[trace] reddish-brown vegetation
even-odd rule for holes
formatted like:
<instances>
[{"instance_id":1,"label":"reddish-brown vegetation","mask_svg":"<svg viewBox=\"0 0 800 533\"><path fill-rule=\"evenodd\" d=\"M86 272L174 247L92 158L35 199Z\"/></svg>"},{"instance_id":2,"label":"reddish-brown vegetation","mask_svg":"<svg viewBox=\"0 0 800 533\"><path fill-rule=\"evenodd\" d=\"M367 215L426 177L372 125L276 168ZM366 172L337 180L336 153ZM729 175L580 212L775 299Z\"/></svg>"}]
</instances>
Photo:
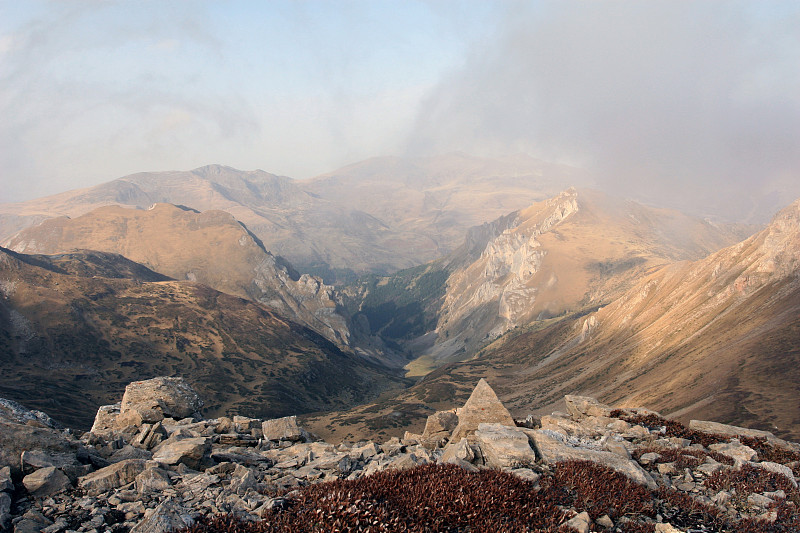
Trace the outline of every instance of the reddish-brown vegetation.
<instances>
[{"instance_id":1,"label":"reddish-brown vegetation","mask_svg":"<svg viewBox=\"0 0 800 533\"><path fill-rule=\"evenodd\" d=\"M569 461L556 464L551 471L544 471L538 485L501 471L489 470L471 473L453 465L429 465L402 471L388 470L354 481L341 480L304 487L284 505L276 506L259 522L240 522L232 514L202 518L187 533L390 532L571 532L565 523L572 515L571 510L588 512L593 521L607 514L615 523L616 531L631 533L653 533L655 515L683 530L725 533L787 533L800 531L800 515L795 501L778 500L769 508L778 516L774 522L734 516L684 493L667 488L651 491L609 468L587 461ZM793 500L798 493L787 477L745 464L741 469L720 471L708 478L705 485L708 490L731 490L746 500L747 494L783 490ZM702 451L680 449L672 462L701 460ZM656 451L668 460L673 452L660 449Z\"/></svg>"}]
</instances>

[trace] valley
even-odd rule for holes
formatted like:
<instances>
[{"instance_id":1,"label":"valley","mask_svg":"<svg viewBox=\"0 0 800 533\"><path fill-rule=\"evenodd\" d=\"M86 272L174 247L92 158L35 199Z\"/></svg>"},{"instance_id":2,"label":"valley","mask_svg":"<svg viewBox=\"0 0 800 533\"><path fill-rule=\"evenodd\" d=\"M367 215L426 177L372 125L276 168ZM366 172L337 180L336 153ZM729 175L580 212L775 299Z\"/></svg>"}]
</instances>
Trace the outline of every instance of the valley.
<instances>
[{"instance_id":1,"label":"valley","mask_svg":"<svg viewBox=\"0 0 800 533\"><path fill-rule=\"evenodd\" d=\"M89 189L19 204L0 205L5 246L2 303L4 395L81 427L88 423L77 416L115 395L127 380L181 374L213 401L210 413L240 412L249 416L298 414L317 435L335 439L384 439L414 430L430 411L464 400L478 379L487 378L516 417L553 411L565 394L586 394L615 405L642 405L682 419L703 418L759 427L796 439L800 426L790 406L797 401L795 367L800 347L797 202L783 211L765 228L712 222L667 209L651 207L565 182L586 178L576 171L528 158L489 160L455 154L437 159L376 158L301 183L259 171L244 172L214 165L189 172L136 174ZM59 378L46 381L55 367Z\"/></svg>"}]
</instances>

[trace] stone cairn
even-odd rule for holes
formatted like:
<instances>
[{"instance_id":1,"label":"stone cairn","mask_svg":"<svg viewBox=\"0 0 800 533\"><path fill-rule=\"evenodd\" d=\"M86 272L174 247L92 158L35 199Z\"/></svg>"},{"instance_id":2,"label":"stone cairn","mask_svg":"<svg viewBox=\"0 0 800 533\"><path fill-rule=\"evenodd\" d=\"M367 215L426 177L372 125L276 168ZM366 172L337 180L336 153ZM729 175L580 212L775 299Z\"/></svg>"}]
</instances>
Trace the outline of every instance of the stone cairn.
<instances>
[{"instance_id":1,"label":"stone cairn","mask_svg":"<svg viewBox=\"0 0 800 533\"><path fill-rule=\"evenodd\" d=\"M299 426L294 416L266 421L240 416L204 420L200 415L202 400L182 378L161 377L129 384L120 403L99 408L92 430L78 438L42 413L28 411L12 401L0 400L0 531L57 533L62 532L159 532L185 528L204 516L230 512L243 520L259 520L267 511L284 506L302 486L341 478L353 480L389 469L403 470L430 463L454 464L470 472L488 468L504 470L535 484L561 461L591 461L620 473L649 490L674 489L699 503L729 513L776 522L775 503L788 498L783 489L743 495L703 482L716 473L754 469L780 475L790 487L796 487L797 461L771 461L764 450L800 458L800 447L766 432L694 420L689 430L696 440L671 435L657 413L643 409L614 410L586 396L565 396L567 412L516 422L485 380L481 379L463 408L429 415L423 434L409 434L380 444L372 442L330 444L314 438ZM564 527L580 532L614 530L616 525L607 515L592 520L587 513L574 511ZM654 519L656 532L667 533L682 531L660 515ZM704 445L697 436L713 433L715 443Z\"/></svg>"}]
</instances>

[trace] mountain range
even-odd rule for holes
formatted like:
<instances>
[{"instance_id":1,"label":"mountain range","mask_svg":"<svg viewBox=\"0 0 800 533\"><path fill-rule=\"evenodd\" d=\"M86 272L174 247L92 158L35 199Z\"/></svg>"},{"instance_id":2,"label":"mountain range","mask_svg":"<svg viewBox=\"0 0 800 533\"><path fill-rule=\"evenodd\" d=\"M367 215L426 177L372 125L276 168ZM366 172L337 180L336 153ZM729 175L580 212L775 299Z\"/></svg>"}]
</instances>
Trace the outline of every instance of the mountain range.
<instances>
[{"instance_id":1,"label":"mountain range","mask_svg":"<svg viewBox=\"0 0 800 533\"><path fill-rule=\"evenodd\" d=\"M331 427L355 435L393 433L392 428L409 427L421 414L467 397L472 383L482 377L492 380L499 395L515 415L524 416L533 404L539 414L562 408L563 392L576 391L626 405L642 404L685 421L702 415L727 422L752 425L792 438L800 437L800 421L797 417L800 346L800 199L777 214L766 228L745 240L695 261L680 261L651 268L627 290L593 311L577 310L560 317L529 323L491 342L465 361L444 365L426 375L416 385L373 404L338 413L318 415L306 421L319 432Z\"/></svg>"},{"instance_id":2,"label":"mountain range","mask_svg":"<svg viewBox=\"0 0 800 533\"><path fill-rule=\"evenodd\" d=\"M524 155L495 159L452 154L446 156L422 158L377 157L310 180L295 180L261 171L244 171L213 164L190 171L148 172L130 175L97 186L15 204L0 204L0 245L22 229L54 216L79 216L104 205L118 205L146 209L157 202L184 205L200 211L224 210L246 225L274 255L283 256L303 272L321 275L329 282L354 279L355 274L391 272L435 260L459 245L466 229L545 198L570 185L588 184L586 174L572 167L547 163Z\"/></svg>"},{"instance_id":3,"label":"mountain range","mask_svg":"<svg viewBox=\"0 0 800 533\"><path fill-rule=\"evenodd\" d=\"M488 377L511 411L537 405L540 412L557 409L564 394L586 394L617 405L641 405L683 418L715 418L723 422L762 426L780 435L798 437L800 422L794 415L800 335L798 202L784 209L766 228L716 223L564 183L588 181L578 170L522 157L493 160L456 155L428 159L375 158L311 180L296 181L259 171L245 172L214 165L192 171L136 174L92 188L18 204L0 205L0 226L4 240L0 323L5 361L1 394L79 424L77 414L118 393L121 382L161 375L186 375L213 401L212 414L236 410L261 416L305 413L305 423L322 436L355 438L400 435L435 409L465 398L477 378Z\"/></svg>"}]
</instances>

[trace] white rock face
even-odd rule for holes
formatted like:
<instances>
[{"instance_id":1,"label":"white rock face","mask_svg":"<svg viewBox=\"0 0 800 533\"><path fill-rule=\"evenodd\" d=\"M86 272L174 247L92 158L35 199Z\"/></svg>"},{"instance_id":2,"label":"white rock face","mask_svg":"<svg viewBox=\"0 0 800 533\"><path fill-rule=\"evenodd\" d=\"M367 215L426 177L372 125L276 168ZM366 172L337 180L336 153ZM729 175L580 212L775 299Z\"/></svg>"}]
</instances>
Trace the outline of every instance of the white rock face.
<instances>
[{"instance_id":1,"label":"white rock face","mask_svg":"<svg viewBox=\"0 0 800 533\"><path fill-rule=\"evenodd\" d=\"M500 234L490 239L477 260L466 268L458 270L452 274L447 283L448 287L437 331L441 334L447 330L457 331L467 322L473 324L479 319L485 324L478 326L481 337L497 337L515 326L528 313L540 289L533 281L547 252L543 248L538 238L578 211L577 193L576 189L570 189L543 204L533 217L525 219L519 213L502 222L505 228ZM489 309L478 319L474 317L475 313L485 307Z\"/></svg>"}]
</instances>

